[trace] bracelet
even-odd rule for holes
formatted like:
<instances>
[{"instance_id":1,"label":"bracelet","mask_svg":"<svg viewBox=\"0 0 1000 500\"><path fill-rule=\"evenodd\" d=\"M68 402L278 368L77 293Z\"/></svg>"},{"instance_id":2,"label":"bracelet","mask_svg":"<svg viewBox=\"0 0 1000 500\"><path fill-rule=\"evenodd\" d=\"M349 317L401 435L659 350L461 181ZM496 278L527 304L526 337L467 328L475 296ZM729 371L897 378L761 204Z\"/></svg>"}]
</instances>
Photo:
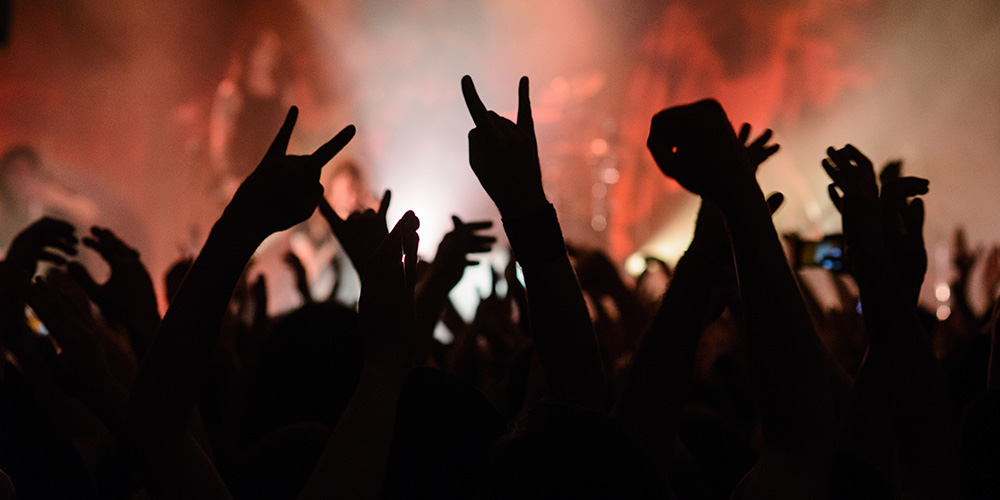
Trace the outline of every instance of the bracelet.
<instances>
[{"instance_id":1,"label":"bracelet","mask_svg":"<svg viewBox=\"0 0 1000 500\"><path fill-rule=\"evenodd\" d=\"M502 222L516 260L522 267L527 268L545 264L566 256L566 249L565 244L555 209L551 203L531 213L513 218L502 218Z\"/></svg>"}]
</instances>

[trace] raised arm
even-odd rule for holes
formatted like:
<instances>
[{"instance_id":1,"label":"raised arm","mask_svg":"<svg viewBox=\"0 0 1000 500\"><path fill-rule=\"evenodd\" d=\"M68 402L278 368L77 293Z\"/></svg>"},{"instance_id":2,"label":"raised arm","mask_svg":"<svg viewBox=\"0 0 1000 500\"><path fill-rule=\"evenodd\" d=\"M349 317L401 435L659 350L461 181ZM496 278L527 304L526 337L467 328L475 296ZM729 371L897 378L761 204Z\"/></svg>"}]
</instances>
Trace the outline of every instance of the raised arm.
<instances>
[{"instance_id":1,"label":"raised arm","mask_svg":"<svg viewBox=\"0 0 1000 500\"><path fill-rule=\"evenodd\" d=\"M479 263L470 259L473 254L485 253L489 251L496 238L476 233L493 227L491 221L464 222L456 216L452 216L453 230L445 235L439 245L428 275L417 288L415 302L415 314L417 338L417 364L427 364L433 340L434 329L448 301L448 295L461 279L467 267Z\"/></svg>"},{"instance_id":2,"label":"raised arm","mask_svg":"<svg viewBox=\"0 0 1000 500\"><path fill-rule=\"evenodd\" d=\"M131 346L136 356L141 359L160 322L157 300L152 280L137 251L126 244L107 228L92 227L90 236L84 237L82 241L84 245L96 251L109 265L111 273L107 281L98 285L88 271L79 262L71 262L67 268L71 276L83 286L89 296L99 307L105 319L122 324L128 332Z\"/></svg>"},{"instance_id":3,"label":"raised arm","mask_svg":"<svg viewBox=\"0 0 1000 500\"><path fill-rule=\"evenodd\" d=\"M643 336L633 360L629 379L616 407L615 416L654 456L664 466L672 449L681 410L688 393L698 344L705 327L721 314L722 308L712 306L710 299L716 287L735 285L735 272L732 249L721 212L713 203L703 200L698 213L694 236L683 257L678 261L671 283L649 328ZM778 145L765 146L772 133L768 130L748 146L747 153L756 167L777 150ZM770 208L774 212L784 199L778 192L767 200ZM740 142L747 143L750 127L744 124L740 134Z\"/></svg>"},{"instance_id":4,"label":"raised arm","mask_svg":"<svg viewBox=\"0 0 1000 500\"><path fill-rule=\"evenodd\" d=\"M228 492L208 459L186 431L202 380L214 351L224 313L231 294L247 262L261 241L272 233L286 229L308 218L316 208L324 192L319 180L321 168L354 136L354 126L349 126L309 156L290 156L285 153L297 115L297 108L293 107L262 161L240 187L216 224L168 309L140 369L130 402L126 421L131 443L131 450L141 461L151 498L228 498Z\"/></svg>"},{"instance_id":5,"label":"raised arm","mask_svg":"<svg viewBox=\"0 0 1000 500\"><path fill-rule=\"evenodd\" d=\"M852 145L839 149L829 148L823 165L833 182L829 190L831 198L842 214L843 226L860 291L864 321L869 340L869 352L863 370L869 368L880 384L882 399L892 424L898 448L899 461L904 473L904 496L916 498L952 498L957 488L954 433L955 420L951 414L943 375L931 349L929 339L920 327L915 315L917 294L926 268L926 253L923 246L922 229L924 214L922 201L906 199L927 192L927 180L907 176L884 184L880 194L871 162Z\"/></svg>"},{"instance_id":6,"label":"raised arm","mask_svg":"<svg viewBox=\"0 0 1000 500\"><path fill-rule=\"evenodd\" d=\"M752 389L759 410L765 442L765 452L758 467L745 483L745 495L750 496L778 487L794 498L824 497L829 487L829 464L834 436L834 423L831 398L824 369L822 345L816 335L772 223L769 208L755 178L751 164L725 113L717 102L710 100L664 110L652 118L648 147L661 170L688 189L719 206L724 216L731 236L746 326Z\"/></svg>"},{"instance_id":7,"label":"raised arm","mask_svg":"<svg viewBox=\"0 0 1000 500\"><path fill-rule=\"evenodd\" d=\"M471 78L466 75L462 80L462 90L475 126L469 133L470 167L501 213L503 225L517 261L522 267L527 293L531 331L551 397L605 412L607 385L596 339L583 296L568 258L555 210L544 194L529 97L528 78L522 77L519 84L519 103L516 123L487 110L478 95Z\"/></svg>"},{"instance_id":8,"label":"raised arm","mask_svg":"<svg viewBox=\"0 0 1000 500\"><path fill-rule=\"evenodd\" d=\"M320 201L319 208L321 214L327 221L359 276L363 279L368 260L372 257L378 247L388 234L386 215L391 199L391 190L386 190L381 200L378 211L372 210L357 211L349 215L347 219L342 219L323 197Z\"/></svg>"},{"instance_id":9,"label":"raised arm","mask_svg":"<svg viewBox=\"0 0 1000 500\"><path fill-rule=\"evenodd\" d=\"M318 464L300 495L299 500L338 498L379 498L382 490L388 456L394 430L399 399L408 373L413 364L415 338L413 305L418 239L416 232L420 222L412 212L407 212L370 258L363 283L359 305L359 316L364 353L363 370L355 393L334 429Z\"/></svg>"}]
</instances>

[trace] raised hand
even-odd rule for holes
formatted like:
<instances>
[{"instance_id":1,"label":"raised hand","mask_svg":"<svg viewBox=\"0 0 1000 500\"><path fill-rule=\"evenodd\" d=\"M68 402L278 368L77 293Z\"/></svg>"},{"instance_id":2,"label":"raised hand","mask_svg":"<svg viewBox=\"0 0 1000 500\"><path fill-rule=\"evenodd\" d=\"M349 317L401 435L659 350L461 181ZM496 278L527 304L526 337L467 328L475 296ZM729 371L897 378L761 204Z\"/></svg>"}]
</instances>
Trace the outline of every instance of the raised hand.
<instances>
[{"instance_id":1,"label":"raised hand","mask_svg":"<svg viewBox=\"0 0 1000 500\"><path fill-rule=\"evenodd\" d=\"M223 217L228 217L232 223L261 239L275 232L286 229L308 218L316 208L322 198L323 188L319 181L321 169L354 137L355 129L353 125L349 125L310 155L299 156L287 155L286 151L299 110L294 105L289 111L285 121L261 162L242 184L227 207Z\"/></svg>"},{"instance_id":2,"label":"raised hand","mask_svg":"<svg viewBox=\"0 0 1000 500\"><path fill-rule=\"evenodd\" d=\"M828 158L822 160L822 165L833 182L828 187L828 193L831 200L843 217L843 230L849 248L853 247L854 252L867 251L882 243L880 208L875 174L871 161L853 146L849 144L841 149L827 148Z\"/></svg>"},{"instance_id":3,"label":"raised hand","mask_svg":"<svg viewBox=\"0 0 1000 500\"><path fill-rule=\"evenodd\" d=\"M606 382L597 342L582 293L569 261L555 209L547 200L543 189L529 97L528 77L522 77L519 86L517 124L488 110L477 95L472 79L466 75L462 80L462 89L467 106L476 126L469 134L470 164L480 182L500 211L507 236L515 255L523 270L530 304L528 308L535 343L551 397L602 411L606 405Z\"/></svg>"},{"instance_id":4,"label":"raised hand","mask_svg":"<svg viewBox=\"0 0 1000 500\"><path fill-rule=\"evenodd\" d=\"M739 142L744 145L748 159L755 172L764 161L777 152L780 147L780 144L767 144L771 138L773 133L771 129L767 129L751 143L747 143L750 137L751 127L749 123L744 123L741 128L738 137Z\"/></svg>"},{"instance_id":5,"label":"raised hand","mask_svg":"<svg viewBox=\"0 0 1000 500\"><path fill-rule=\"evenodd\" d=\"M94 226L91 230L92 237L84 237L82 241L84 245L98 252L108 264L111 271L109 279L103 284L97 284L89 272L79 262L71 262L67 268L70 275L81 285L88 295L99 307L105 319L121 323L128 329L135 353L141 356L158 325L160 319L154 286L147 270L140 259L139 253L119 239L112 231Z\"/></svg>"},{"instance_id":6,"label":"raised hand","mask_svg":"<svg viewBox=\"0 0 1000 500\"><path fill-rule=\"evenodd\" d=\"M310 478L297 498L301 500L335 498L379 498L382 492L390 445L394 431L400 394L414 360L413 299L416 269L419 219L409 210L376 249L369 263L367 272L362 281L359 314L364 361L362 373L353 397L341 415Z\"/></svg>"},{"instance_id":7,"label":"raised hand","mask_svg":"<svg viewBox=\"0 0 1000 500\"><path fill-rule=\"evenodd\" d=\"M923 236L924 210L923 200L914 197L928 193L929 182L925 179L914 177L897 177L879 176L882 181L880 195L883 236L888 250L898 272L901 283L912 305L916 307L920 291L928 266L927 253Z\"/></svg>"},{"instance_id":8,"label":"raised hand","mask_svg":"<svg viewBox=\"0 0 1000 500\"><path fill-rule=\"evenodd\" d=\"M923 202L919 199L908 200L913 197L927 193L929 184L926 179L901 176L901 162L893 162L887 165L879 176L883 183L880 191L871 161L851 144L839 150L830 147L827 151L829 158L823 160L823 167L834 182L828 189L831 200L842 214L845 236L848 240L849 250L870 252L874 245L883 245L889 253L909 302L914 306L927 268L927 257L922 234L924 215Z\"/></svg>"},{"instance_id":9,"label":"raised hand","mask_svg":"<svg viewBox=\"0 0 1000 500\"><path fill-rule=\"evenodd\" d=\"M416 233L420 223L412 211L407 211L379 246L373 255L363 282L359 305L359 320L361 324L363 348L366 365L406 371L412 366L414 354L413 314L413 296L416 277L416 254L419 238Z\"/></svg>"},{"instance_id":10,"label":"raised hand","mask_svg":"<svg viewBox=\"0 0 1000 500\"><path fill-rule=\"evenodd\" d=\"M918 200L907 202L909 197L927 193L927 180L911 177L899 177L899 166L888 168L880 197L871 162L853 146L848 145L841 149L829 148L823 166L834 183L829 189L831 199L840 211L862 303L865 327L869 342L869 354L861 370L872 374L859 379L850 413L869 411L864 400L858 398L868 377L876 377L881 388L881 403L891 418L903 475L903 496L950 497L945 491L954 492L956 483L954 442L949 430L955 425L950 410L945 382L930 345L915 316L916 299L926 266L926 257L922 240L923 204Z\"/></svg>"},{"instance_id":11,"label":"raised hand","mask_svg":"<svg viewBox=\"0 0 1000 500\"><path fill-rule=\"evenodd\" d=\"M461 279L467 266L476 265L475 261L470 260L470 254L488 252L492 244L497 240L493 237L476 233L492 227L492 222L484 221L465 223L456 216L451 216L455 228L444 236L438 247L430 272L426 279L422 279L416 298L415 312L417 345L416 356L418 363L424 363L430 355L434 329L447 305L449 292Z\"/></svg>"},{"instance_id":12,"label":"raised hand","mask_svg":"<svg viewBox=\"0 0 1000 500\"><path fill-rule=\"evenodd\" d=\"M32 276L37 269L38 262L45 261L59 265L66 264L66 258L53 250L72 256L77 254L76 245L78 241L75 235L75 228L69 223L55 218L45 217L33 223L15 237L8 250L5 261L19 271Z\"/></svg>"},{"instance_id":13,"label":"raised hand","mask_svg":"<svg viewBox=\"0 0 1000 500\"><path fill-rule=\"evenodd\" d=\"M745 200L747 191L757 187L754 171L743 144L736 135L722 107L715 100L703 100L693 104L669 108L655 115L652 119L647 145L654 159L663 173L676 180L687 189L718 203L735 198Z\"/></svg>"},{"instance_id":14,"label":"raised hand","mask_svg":"<svg viewBox=\"0 0 1000 500\"><path fill-rule=\"evenodd\" d=\"M470 165L482 185L496 205L503 217L515 217L530 214L548 205L542 186L540 167L529 97L529 82L527 77L522 77L519 82L517 124L488 110L479 97L471 77L465 76L462 80L462 89L468 110L476 126L469 133L469 157Z\"/></svg>"},{"instance_id":15,"label":"raised hand","mask_svg":"<svg viewBox=\"0 0 1000 500\"><path fill-rule=\"evenodd\" d=\"M315 210L324 192L319 180L321 169L355 134L354 126L348 126L309 156L289 156L286 152L298 110L292 106L285 121L261 162L242 184L211 231L202 249L173 299L145 356L131 394L125 428L135 458L141 467L150 498L196 497L201 498L229 498L226 487L207 456L187 430L195 406L214 353L217 349L224 316L232 294L248 262L261 242L268 236L307 219Z\"/></svg>"},{"instance_id":16,"label":"raised hand","mask_svg":"<svg viewBox=\"0 0 1000 500\"><path fill-rule=\"evenodd\" d=\"M346 220L341 218L329 204L325 198L321 198L319 204L320 212L327 221L338 240L341 244L359 275L363 277L368 261L374 254L378 247L388 234L386 215L391 199L391 190L386 190L382 198L377 212L373 210L358 211L350 214Z\"/></svg>"},{"instance_id":17,"label":"raised hand","mask_svg":"<svg viewBox=\"0 0 1000 500\"><path fill-rule=\"evenodd\" d=\"M477 232L491 228L493 224L491 221L479 221L466 223L456 216L452 216L454 229L445 235L439 245L433 263L434 272L447 284L449 290L460 280L466 267L478 263L469 259L470 254L488 253L496 241L495 237L477 234Z\"/></svg>"}]
</instances>

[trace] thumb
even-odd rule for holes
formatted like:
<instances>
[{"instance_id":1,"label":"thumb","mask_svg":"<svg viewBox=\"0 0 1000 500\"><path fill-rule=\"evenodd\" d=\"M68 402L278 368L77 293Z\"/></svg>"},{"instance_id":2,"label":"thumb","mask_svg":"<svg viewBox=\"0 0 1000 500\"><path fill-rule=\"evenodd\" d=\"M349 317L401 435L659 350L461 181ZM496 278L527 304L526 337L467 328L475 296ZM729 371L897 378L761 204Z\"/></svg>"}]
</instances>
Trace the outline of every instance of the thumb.
<instances>
[{"instance_id":1,"label":"thumb","mask_svg":"<svg viewBox=\"0 0 1000 500\"><path fill-rule=\"evenodd\" d=\"M778 210L783 203L784 199L783 193L779 192L776 192L767 197L766 201L772 215Z\"/></svg>"}]
</instances>

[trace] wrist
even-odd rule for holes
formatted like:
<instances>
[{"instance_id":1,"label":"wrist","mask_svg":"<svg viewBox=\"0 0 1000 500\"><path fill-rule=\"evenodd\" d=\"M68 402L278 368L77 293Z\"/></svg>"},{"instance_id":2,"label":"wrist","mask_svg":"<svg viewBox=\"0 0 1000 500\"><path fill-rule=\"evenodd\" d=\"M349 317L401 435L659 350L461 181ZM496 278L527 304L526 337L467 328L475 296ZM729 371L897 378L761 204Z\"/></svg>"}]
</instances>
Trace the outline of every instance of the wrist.
<instances>
[{"instance_id":1,"label":"wrist","mask_svg":"<svg viewBox=\"0 0 1000 500\"><path fill-rule=\"evenodd\" d=\"M230 244L248 248L252 247L251 253L257 248L270 233L263 230L258 226L245 220L235 215L227 208L213 226L208 239L220 238Z\"/></svg>"},{"instance_id":2,"label":"wrist","mask_svg":"<svg viewBox=\"0 0 1000 500\"><path fill-rule=\"evenodd\" d=\"M545 264L566 256L565 244L554 207L548 203L534 211L517 217L503 217L502 222L516 260L523 267L531 267Z\"/></svg>"},{"instance_id":3,"label":"wrist","mask_svg":"<svg viewBox=\"0 0 1000 500\"><path fill-rule=\"evenodd\" d=\"M716 199L712 200L720 209L725 216L727 220L734 215L748 213L764 210L770 218L770 212L765 197L755 179L750 182L742 182L738 188L729 190Z\"/></svg>"},{"instance_id":4,"label":"wrist","mask_svg":"<svg viewBox=\"0 0 1000 500\"><path fill-rule=\"evenodd\" d=\"M535 195L526 197L526 199L519 199L496 205L501 214L502 219L513 219L528 216L546 208L551 205L547 199L543 191L539 187L539 193Z\"/></svg>"}]
</instances>

